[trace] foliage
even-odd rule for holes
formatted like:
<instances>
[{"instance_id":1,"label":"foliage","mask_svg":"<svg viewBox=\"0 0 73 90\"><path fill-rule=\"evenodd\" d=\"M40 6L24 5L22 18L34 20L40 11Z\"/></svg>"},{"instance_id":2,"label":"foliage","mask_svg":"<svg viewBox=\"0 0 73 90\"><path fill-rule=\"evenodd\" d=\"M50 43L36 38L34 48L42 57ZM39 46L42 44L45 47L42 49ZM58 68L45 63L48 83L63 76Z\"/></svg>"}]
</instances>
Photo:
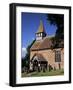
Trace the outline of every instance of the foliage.
<instances>
[{"instance_id":1,"label":"foliage","mask_svg":"<svg viewBox=\"0 0 73 90\"><path fill-rule=\"evenodd\" d=\"M29 64L30 56L30 49L33 44L35 41L34 39L31 44L27 47L27 53L25 57L23 58L22 59L22 69L24 66L29 68Z\"/></svg>"},{"instance_id":2,"label":"foliage","mask_svg":"<svg viewBox=\"0 0 73 90\"><path fill-rule=\"evenodd\" d=\"M49 14L47 15L47 19L50 23L51 24L58 26L57 27L56 34L55 32L55 37L53 39L54 46L57 47L60 42L64 40L64 15L54 14Z\"/></svg>"}]
</instances>

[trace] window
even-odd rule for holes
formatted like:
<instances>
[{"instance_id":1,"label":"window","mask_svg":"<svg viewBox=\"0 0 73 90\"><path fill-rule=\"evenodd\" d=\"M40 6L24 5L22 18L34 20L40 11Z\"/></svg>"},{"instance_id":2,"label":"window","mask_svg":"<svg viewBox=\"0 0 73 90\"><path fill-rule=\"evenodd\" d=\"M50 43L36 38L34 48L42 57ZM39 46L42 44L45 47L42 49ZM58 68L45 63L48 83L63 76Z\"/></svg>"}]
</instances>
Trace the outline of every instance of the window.
<instances>
[{"instance_id":1,"label":"window","mask_svg":"<svg viewBox=\"0 0 73 90\"><path fill-rule=\"evenodd\" d=\"M42 32L41 35L42 37Z\"/></svg>"},{"instance_id":2,"label":"window","mask_svg":"<svg viewBox=\"0 0 73 90\"><path fill-rule=\"evenodd\" d=\"M55 51L55 62L61 62L61 51Z\"/></svg>"},{"instance_id":3,"label":"window","mask_svg":"<svg viewBox=\"0 0 73 90\"><path fill-rule=\"evenodd\" d=\"M39 37L40 37L40 33L36 35L38 36Z\"/></svg>"},{"instance_id":4,"label":"window","mask_svg":"<svg viewBox=\"0 0 73 90\"><path fill-rule=\"evenodd\" d=\"M38 34L38 36L39 38L40 34Z\"/></svg>"},{"instance_id":5,"label":"window","mask_svg":"<svg viewBox=\"0 0 73 90\"><path fill-rule=\"evenodd\" d=\"M42 36L42 33L38 33L37 35L36 33L36 37L38 37Z\"/></svg>"}]
</instances>

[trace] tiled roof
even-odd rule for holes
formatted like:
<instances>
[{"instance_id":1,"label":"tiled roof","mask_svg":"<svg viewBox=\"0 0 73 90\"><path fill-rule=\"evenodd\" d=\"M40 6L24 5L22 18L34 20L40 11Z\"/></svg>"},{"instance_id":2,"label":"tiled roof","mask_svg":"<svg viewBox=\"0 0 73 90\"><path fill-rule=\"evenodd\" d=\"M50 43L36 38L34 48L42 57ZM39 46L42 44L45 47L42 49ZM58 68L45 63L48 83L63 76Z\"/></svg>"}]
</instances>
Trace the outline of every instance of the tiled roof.
<instances>
[{"instance_id":1,"label":"tiled roof","mask_svg":"<svg viewBox=\"0 0 73 90\"><path fill-rule=\"evenodd\" d=\"M35 56L39 59L36 60L41 61L46 61L46 60L43 56L42 54L38 53L36 53L32 58L33 59L31 59L32 61Z\"/></svg>"},{"instance_id":2,"label":"tiled roof","mask_svg":"<svg viewBox=\"0 0 73 90\"><path fill-rule=\"evenodd\" d=\"M34 42L34 43L30 49L31 50L35 50L44 49L51 48L52 44L52 42L50 38L49 37L45 37L41 40L38 40Z\"/></svg>"}]
</instances>

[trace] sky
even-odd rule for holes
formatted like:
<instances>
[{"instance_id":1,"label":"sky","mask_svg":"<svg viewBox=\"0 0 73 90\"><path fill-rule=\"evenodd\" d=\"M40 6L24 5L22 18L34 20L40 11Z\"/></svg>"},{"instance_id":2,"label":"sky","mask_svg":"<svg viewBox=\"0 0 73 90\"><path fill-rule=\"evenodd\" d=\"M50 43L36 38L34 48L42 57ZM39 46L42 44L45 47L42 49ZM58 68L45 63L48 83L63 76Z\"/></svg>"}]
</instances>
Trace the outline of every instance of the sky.
<instances>
[{"instance_id":1,"label":"sky","mask_svg":"<svg viewBox=\"0 0 73 90\"><path fill-rule=\"evenodd\" d=\"M27 46L31 44L32 41L36 38L35 35L35 34L38 30L40 24L40 20L42 20L45 30L45 32L46 32L48 36L55 35L55 34L57 27L55 25L51 25L47 19L47 14L39 13L30 13L22 12L21 17L21 27L22 33L21 31L22 36L21 34L22 38L21 36L22 48L22 57L26 55L24 54L28 51L26 51Z\"/></svg>"}]
</instances>

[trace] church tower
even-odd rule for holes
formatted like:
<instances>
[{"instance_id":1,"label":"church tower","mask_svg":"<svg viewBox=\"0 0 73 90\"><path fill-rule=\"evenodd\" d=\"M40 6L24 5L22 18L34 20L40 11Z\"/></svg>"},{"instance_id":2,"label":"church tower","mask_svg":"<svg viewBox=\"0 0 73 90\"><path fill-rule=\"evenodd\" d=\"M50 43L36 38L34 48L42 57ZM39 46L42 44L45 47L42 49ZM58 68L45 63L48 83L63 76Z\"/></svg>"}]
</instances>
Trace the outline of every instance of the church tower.
<instances>
[{"instance_id":1,"label":"church tower","mask_svg":"<svg viewBox=\"0 0 73 90\"><path fill-rule=\"evenodd\" d=\"M36 33L36 40L42 40L46 35L46 31L45 33L44 27L42 21L40 21L40 25L37 32Z\"/></svg>"}]
</instances>

